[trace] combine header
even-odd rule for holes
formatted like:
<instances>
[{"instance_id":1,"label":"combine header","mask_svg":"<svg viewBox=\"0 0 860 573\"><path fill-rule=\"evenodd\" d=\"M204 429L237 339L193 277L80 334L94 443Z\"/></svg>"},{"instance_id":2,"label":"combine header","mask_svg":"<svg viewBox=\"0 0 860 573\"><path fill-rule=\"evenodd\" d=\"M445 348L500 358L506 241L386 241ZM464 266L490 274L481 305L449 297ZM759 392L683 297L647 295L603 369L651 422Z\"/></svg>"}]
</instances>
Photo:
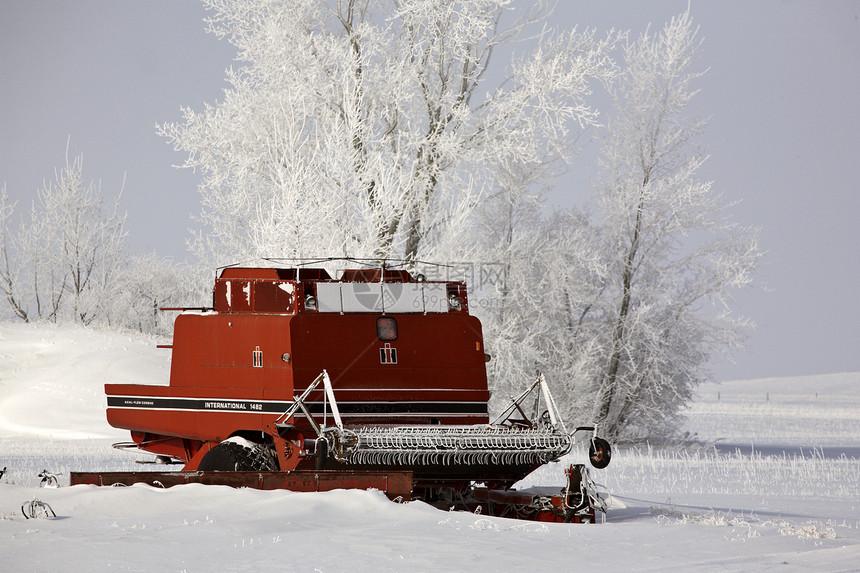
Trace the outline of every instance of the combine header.
<instances>
[{"instance_id":1,"label":"combine header","mask_svg":"<svg viewBox=\"0 0 860 573\"><path fill-rule=\"evenodd\" d=\"M169 386L106 384L108 423L131 431L132 442L115 445L154 453L159 461L184 464L183 472L73 473L71 483L155 483L165 486L193 482L312 491L342 487L379 488L393 498L420 499L437 506L548 521L592 521L603 505L583 464L569 467L566 487L550 491L513 491L511 486L544 464L556 461L571 450L576 432L586 432L591 464L600 469L610 463L610 444L594 435L594 427L583 427L567 432L541 375L492 422L488 414L487 360L480 321L470 315L466 287L463 282L419 280L403 270L380 269L346 270L337 281L321 268L229 268L215 280L212 309L177 309Z\"/></svg>"}]
</instances>

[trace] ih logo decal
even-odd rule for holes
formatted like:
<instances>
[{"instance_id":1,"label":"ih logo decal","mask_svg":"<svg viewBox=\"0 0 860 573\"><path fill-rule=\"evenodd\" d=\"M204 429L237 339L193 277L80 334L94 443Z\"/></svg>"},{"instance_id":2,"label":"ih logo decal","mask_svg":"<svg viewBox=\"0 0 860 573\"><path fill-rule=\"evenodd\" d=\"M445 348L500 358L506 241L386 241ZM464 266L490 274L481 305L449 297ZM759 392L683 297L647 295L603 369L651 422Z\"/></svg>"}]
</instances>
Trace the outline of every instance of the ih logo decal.
<instances>
[{"instance_id":1,"label":"ih logo decal","mask_svg":"<svg viewBox=\"0 0 860 573\"><path fill-rule=\"evenodd\" d=\"M390 343L386 343L383 347L379 349L380 353L380 362L383 364L397 364L397 349L392 347L391 347Z\"/></svg>"},{"instance_id":2,"label":"ih logo decal","mask_svg":"<svg viewBox=\"0 0 860 573\"><path fill-rule=\"evenodd\" d=\"M253 352L253 367L258 368L263 367L263 354L258 345Z\"/></svg>"}]
</instances>

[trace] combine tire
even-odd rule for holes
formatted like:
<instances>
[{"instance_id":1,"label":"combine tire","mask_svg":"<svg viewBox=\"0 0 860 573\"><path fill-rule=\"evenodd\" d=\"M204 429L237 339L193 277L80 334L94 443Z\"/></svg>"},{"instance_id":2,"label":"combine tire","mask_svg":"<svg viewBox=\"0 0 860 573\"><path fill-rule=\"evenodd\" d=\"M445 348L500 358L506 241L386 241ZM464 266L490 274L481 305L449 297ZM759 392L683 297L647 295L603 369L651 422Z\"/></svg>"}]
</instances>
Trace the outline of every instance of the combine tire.
<instances>
[{"instance_id":1,"label":"combine tire","mask_svg":"<svg viewBox=\"0 0 860 573\"><path fill-rule=\"evenodd\" d=\"M278 466L272 448L268 446L242 440L231 439L220 443L205 454L199 465L198 470L203 471L278 471Z\"/></svg>"},{"instance_id":2,"label":"combine tire","mask_svg":"<svg viewBox=\"0 0 860 573\"><path fill-rule=\"evenodd\" d=\"M591 441L589 449L589 458L592 466L598 469L603 469L609 465L611 458L611 448L609 443L604 439L595 436Z\"/></svg>"}]
</instances>

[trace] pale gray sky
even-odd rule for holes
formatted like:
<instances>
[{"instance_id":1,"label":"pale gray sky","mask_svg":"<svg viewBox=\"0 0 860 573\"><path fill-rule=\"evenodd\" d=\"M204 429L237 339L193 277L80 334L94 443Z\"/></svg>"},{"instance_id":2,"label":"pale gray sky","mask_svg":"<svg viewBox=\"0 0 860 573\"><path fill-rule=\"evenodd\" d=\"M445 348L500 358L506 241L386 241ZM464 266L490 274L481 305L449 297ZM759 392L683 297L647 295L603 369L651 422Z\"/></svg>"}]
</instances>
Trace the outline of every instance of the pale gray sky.
<instances>
[{"instance_id":1,"label":"pale gray sky","mask_svg":"<svg viewBox=\"0 0 860 573\"><path fill-rule=\"evenodd\" d=\"M700 174L737 204L733 212L738 223L762 227L761 243L769 255L759 277L772 291L739 294L739 307L757 323L746 353L736 355L737 364L714 364L718 380L860 371L860 305L855 291L860 280L860 232L857 227L860 210L860 79L860 1L764 0L692 1L692 12L704 42L697 64L708 72L701 81L695 111L712 119L701 145L712 156ZM71 155L84 154L84 177L101 181L103 194L113 196L127 177L122 206L128 210L129 246L136 252L153 251L183 260L190 214L198 212L197 175L170 167L184 159L155 134L154 124L180 120L180 105L198 109L221 98L225 70L233 61L232 47L204 32L204 8L196 1L39 0L1 1L0 10L0 181L24 211L40 186L63 163L67 137L71 137ZM654 30L687 7L687 0L614 0L594 1L562 0L553 21L559 26L630 29L638 35L650 22ZM588 170L594 168L589 149L552 196L563 205L584 194Z\"/></svg>"}]
</instances>

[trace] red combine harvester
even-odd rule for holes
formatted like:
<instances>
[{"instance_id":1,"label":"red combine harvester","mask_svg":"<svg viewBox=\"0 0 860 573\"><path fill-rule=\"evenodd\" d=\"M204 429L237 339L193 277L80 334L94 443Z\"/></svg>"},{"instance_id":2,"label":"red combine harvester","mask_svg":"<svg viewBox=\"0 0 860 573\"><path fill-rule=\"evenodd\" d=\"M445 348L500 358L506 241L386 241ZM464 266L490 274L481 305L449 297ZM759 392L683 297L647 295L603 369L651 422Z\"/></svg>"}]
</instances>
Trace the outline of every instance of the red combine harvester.
<instances>
[{"instance_id":1,"label":"red combine harvester","mask_svg":"<svg viewBox=\"0 0 860 573\"><path fill-rule=\"evenodd\" d=\"M336 281L322 268L226 268L215 280L212 309L163 309L182 311L175 321L169 386L106 384L107 418L111 426L130 430L132 442L115 445L154 453L160 462L184 463L182 472L72 473L72 483L155 483L166 486L192 482L311 491L343 487L378 488L392 498L419 499L446 509L452 507L544 521L591 521L604 504L582 464L569 467L567 486L552 491L510 490L511 486L542 465L558 460L572 449L575 433L567 432L541 376L492 421L488 415L487 355L478 318L471 316L464 282L418 280L404 270L380 269L346 270ZM606 467L611 454L608 442L595 436L593 427L579 427L588 434L589 456L594 467Z\"/></svg>"}]
</instances>

